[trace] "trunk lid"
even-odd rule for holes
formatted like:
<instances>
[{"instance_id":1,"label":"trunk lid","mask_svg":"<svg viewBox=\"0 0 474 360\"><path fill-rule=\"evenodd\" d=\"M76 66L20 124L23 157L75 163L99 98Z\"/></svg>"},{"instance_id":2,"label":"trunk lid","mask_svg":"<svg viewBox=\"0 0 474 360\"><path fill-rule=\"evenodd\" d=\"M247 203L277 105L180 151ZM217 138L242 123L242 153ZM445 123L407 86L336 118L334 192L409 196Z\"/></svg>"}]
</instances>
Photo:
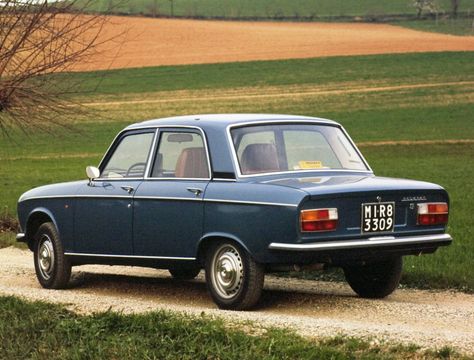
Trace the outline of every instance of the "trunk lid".
<instances>
[{"instance_id":1,"label":"trunk lid","mask_svg":"<svg viewBox=\"0 0 474 360\"><path fill-rule=\"evenodd\" d=\"M417 226L417 204L427 202L449 202L448 196L445 190L437 184L411 180L359 175L336 175L330 176L291 178L268 181L265 183L280 186L286 186L305 191L308 195L300 205L300 209L337 208L338 214L338 225L336 231L324 232L301 233L300 242L308 242L317 239L330 239L339 240L353 238L365 238L377 236L398 235L407 235L442 232L446 228L442 226ZM370 203L393 203L395 206L394 231L367 233L362 232L362 205Z\"/></svg>"}]
</instances>

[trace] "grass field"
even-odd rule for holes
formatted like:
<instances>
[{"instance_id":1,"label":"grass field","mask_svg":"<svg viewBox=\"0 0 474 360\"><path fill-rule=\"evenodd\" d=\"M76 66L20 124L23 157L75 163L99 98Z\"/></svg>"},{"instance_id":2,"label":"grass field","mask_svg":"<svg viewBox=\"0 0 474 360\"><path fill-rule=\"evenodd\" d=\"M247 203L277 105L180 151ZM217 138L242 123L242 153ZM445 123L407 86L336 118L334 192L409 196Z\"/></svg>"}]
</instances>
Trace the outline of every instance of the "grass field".
<instances>
[{"instance_id":1,"label":"grass field","mask_svg":"<svg viewBox=\"0 0 474 360\"><path fill-rule=\"evenodd\" d=\"M290 1L286 0L186 0L173 1L173 5L170 0L135 0L127 2L115 2L107 0L99 0L94 5L96 10L105 11L112 5L115 11L132 14L142 13L169 16L227 18L309 18L313 17L374 16L407 14L416 15L416 9L412 6L412 2L403 0L397 0L381 2L376 0L321 0L317 1L307 0ZM459 12L474 11L474 0L462 0L460 4ZM449 12L451 8L450 0L440 0L436 2L441 10Z\"/></svg>"},{"instance_id":2,"label":"grass field","mask_svg":"<svg viewBox=\"0 0 474 360\"><path fill-rule=\"evenodd\" d=\"M433 32L437 32L450 34L457 35L465 35L474 36L474 17L467 18L460 18L456 19L448 18L442 18L438 20L433 19L413 20L406 20L398 22L393 22L392 24L406 27L411 28L417 30Z\"/></svg>"},{"instance_id":3,"label":"grass field","mask_svg":"<svg viewBox=\"0 0 474 360\"><path fill-rule=\"evenodd\" d=\"M454 359L463 358L448 347L435 350L420 350L416 345L408 346L380 344L376 345L354 338L336 337L329 339L317 340L305 339L289 331L256 327L251 323L225 325L221 320L213 320L206 316L196 317L161 311L142 315L126 315L109 312L90 315L76 315L59 306L38 302L27 302L10 297L0 297L0 358L5 359L165 359L376 359L401 359L412 358L435 359Z\"/></svg>"},{"instance_id":4,"label":"grass field","mask_svg":"<svg viewBox=\"0 0 474 360\"><path fill-rule=\"evenodd\" d=\"M91 5L91 10L119 14L207 19L272 20L307 21L360 21L379 22L393 21L393 24L425 31L438 32L460 35L474 35L473 25L474 0L461 0L458 11L460 15L456 20L450 15L451 9L451 0L440 0L435 2L438 10L438 21L434 15L425 10L421 19L416 18L417 9L413 6L413 1L396 0L383 2L372 0L336 0L323 0L319 1L303 0L294 1L284 0L273 1L269 0L245 1L233 0L133 0L125 2L119 2L108 0L98 0Z\"/></svg>"},{"instance_id":5,"label":"grass field","mask_svg":"<svg viewBox=\"0 0 474 360\"><path fill-rule=\"evenodd\" d=\"M81 80L84 90L92 89L102 77L96 92L84 95L80 98L94 109L88 121L75 123L76 133L57 131L56 138L46 134L11 134L14 142L0 139L0 174L2 181L0 209L13 216L17 198L24 191L34 186L85 177L84 170L86 165L97 164L116 132L130 122L170 115L193 113L239 112L290 113L327 117L340 121L348 130L356 142L363 143L376 141L474 139L474 53L431 53L330 58L133 69L71 75ZM411 178L435 182L445 186L451 195L452 210L449 228L455 239L454 244L432 256L407 258L403 282L408 285L431 287L455 287L474 292L474 270L469 256L474 250L473 228L474 222L468 211L474 206L470 185L474 172L474 146L473 142L454 144L429 144L366 146L361 148L377 175ZM12 241L11 235L2 235L4 245Z\"/></svg>"}]
</instances>

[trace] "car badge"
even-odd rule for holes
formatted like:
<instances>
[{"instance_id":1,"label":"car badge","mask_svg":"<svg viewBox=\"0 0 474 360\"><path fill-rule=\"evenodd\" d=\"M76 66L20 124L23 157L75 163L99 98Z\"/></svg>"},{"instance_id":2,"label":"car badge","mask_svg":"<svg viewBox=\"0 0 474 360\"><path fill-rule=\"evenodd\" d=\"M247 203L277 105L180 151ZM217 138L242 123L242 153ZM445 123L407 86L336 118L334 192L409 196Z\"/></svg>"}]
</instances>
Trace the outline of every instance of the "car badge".
<instances>
[{"instance_id":1,"label":"car badge","mask_svg":"<svg viewBox=\"0 0 474 360\"><path fill-rule=\"evenodd\" d=\"M377 196L376 198L379 203L380 203L382 199L381 196Z\"/></svg>"}]
</instances>

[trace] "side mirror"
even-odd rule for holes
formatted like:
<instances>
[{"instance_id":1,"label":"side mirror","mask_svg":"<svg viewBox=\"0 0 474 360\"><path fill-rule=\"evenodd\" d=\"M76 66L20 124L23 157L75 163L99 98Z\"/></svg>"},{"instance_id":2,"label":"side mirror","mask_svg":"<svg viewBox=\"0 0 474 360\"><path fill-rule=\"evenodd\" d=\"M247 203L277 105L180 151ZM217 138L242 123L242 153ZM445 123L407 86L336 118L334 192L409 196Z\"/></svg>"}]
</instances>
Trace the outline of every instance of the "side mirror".
<instances>
[{"instance_id":1,"label":"side mirror","mask_svg":"<svg viewBox=\"0 0 474 360\"><path fill-rule=\"evenodd\" d=\"M86 168L86 172L87 176L89 179L89 184L90 184L92 180L99 177L100 176L100 172L99 169L93 166L87 166Z\"/></svg>"}]
</instances>

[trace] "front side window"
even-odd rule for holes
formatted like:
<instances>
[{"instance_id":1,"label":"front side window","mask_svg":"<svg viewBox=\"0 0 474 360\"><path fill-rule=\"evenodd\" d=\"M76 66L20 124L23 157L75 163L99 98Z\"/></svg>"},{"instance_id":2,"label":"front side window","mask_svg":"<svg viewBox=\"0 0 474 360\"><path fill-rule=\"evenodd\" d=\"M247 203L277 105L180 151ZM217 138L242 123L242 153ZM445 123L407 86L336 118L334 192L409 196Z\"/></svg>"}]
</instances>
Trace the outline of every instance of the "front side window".
<instances>
[{"instance_id":1,"label":"front side window","mask_svg":"<svg viewBox=\"0 0 474 360\"><path fill-rule=\"evenodd\" d=\"M157 178L180 178L209 179L209 173L206 150L202 136L198 133L181 131L163 131L160 136L160 140L152 171L152 177Z\"/></svg>"},{"instance_id":2,"label":"front side window","mask_svg":"<svg viewBox=\"0 0 474 360\"><path fill-rule=\"evenodd\" d=\"M143 177L145 170L150 149L152 144L154 133L151 132L126 135L122 138L109 159L101 174L101 178L107 178L111 179L116 178L130 178Z\"/></svg>"},{"instance_id":3,"label":"front side window","mask_svg":"<svg viewBox=\"0 0 474 360\"><path fill-rule=\"evenodd\" d=\"M244 175L289 171L335 169L360 170L368 170L365 164L352 144L340 128L334 126L307 124L284 125L268 124L270 125L247 126L234 129L231 133L241 172Z\"/></svg>"}]
</instances>

